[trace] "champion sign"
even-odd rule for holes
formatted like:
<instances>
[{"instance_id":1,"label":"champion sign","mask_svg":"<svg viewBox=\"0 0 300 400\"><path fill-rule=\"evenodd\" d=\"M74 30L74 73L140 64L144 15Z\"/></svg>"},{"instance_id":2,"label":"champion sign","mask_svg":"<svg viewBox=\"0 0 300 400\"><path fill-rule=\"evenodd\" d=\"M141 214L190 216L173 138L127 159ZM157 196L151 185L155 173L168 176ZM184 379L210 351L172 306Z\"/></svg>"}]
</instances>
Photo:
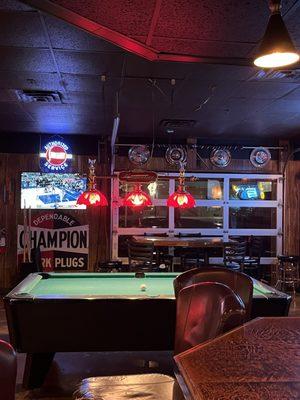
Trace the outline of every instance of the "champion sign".
<instances>
[{"instance_id":1,"label":"champion sign","mask_svg":"<svg viewBox=\"0 0 300 400\"><path fill-rule=\"evenodd\" d=\"M44 271L68 270L75 271L88 269L89 235L89 225L82 225L75 219L71 216L60 212L45 212L33 216L31 223L30 232L31 248L40 248L42 265ZM24 225L18 225L18 258L20 264L23 258L24 242Z\"/></svg>"},{"instance_id":2,"label":"champion sign","mask_svg":"<svg viewBox=\"0 0 300 400\"><path fill-rule=\"evenodd\" d=\"M44 152L40 152L41 164L41 169L47 172L62 172L68 170L70 166L70 162L68 161L72 159L72 154L70 153L70 149L68 145L60 140L53 140L48 142L43 146Z\"/></svg>"}]
</instances>

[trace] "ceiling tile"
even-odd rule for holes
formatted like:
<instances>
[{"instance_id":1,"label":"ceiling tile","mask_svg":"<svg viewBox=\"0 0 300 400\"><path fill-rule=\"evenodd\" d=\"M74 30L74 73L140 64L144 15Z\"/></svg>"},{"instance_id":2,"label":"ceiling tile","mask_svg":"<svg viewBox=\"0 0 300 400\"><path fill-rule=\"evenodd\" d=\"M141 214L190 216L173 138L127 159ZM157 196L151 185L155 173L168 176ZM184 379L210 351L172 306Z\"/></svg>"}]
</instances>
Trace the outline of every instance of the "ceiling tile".
<instances>
[{"instance_id":1,"label":"ceiling tile","mask_svg":"<svg viewBox=\"0 0 300 400\"><path fill-rule=\"evenodd\" d=\"M101 51L116 52L123 52L120 48L107 42L80 29L56 18L49 16L45 16L45 19L48 30L53 48L58 49L64 49L88 51L96 51L103 52Z\"/></svg>"},{"instance_id":2,"label":"ceiling tile","mask_svg":"<svg viewBox=\"0 0 300 400\"><path fill-rule=\"evenodd\" d=\"M286 95L284 97L285 100L290 100L299 99L300 101L300 85L297 86L299 87L294 90L290 92Z\"/></svg>"},{"instance_id":3,"label":"ceiling tile","mask_svg":"<svg viewBox=\"0 0 300 400\"><path fill-rule=\"evenodd\" d=\"M122 54L98 53L85 53L66 51L59 51L55 50L55 55L59 68L62 73L68 73L88 75L97 75L106 74L110 76L120 75L121 73L124 57Z\"/></svg>"},{"instance_id":4,"label":"ceiling tile","mask_svg":"<svg viewBox=\"0 0 300 400\"><path fill-rule=\"evenodd\" d=\"M277 113L283 115L287 113L300 113L300 101L295 99L294 100L284 99L280 99L275 101L274 101L264 110L266 113L270 112Z\"/></svg>"},{"instance_id":5,"label":"ceiling tile","mask_svg":"<svg viewBox=\"0 0 300 400\"><path fill-rule=\"evenodd\" d=\"M268 8L266 2L259 2L243 0L213 0L206 2L195 0L189 0L188 3L184 0L163 0L160 14L157 26L155 32L156 36L191 39L208 40L224 42L256 42L262 37L268 18Z\"/></svg>"},{"instance_id":6,"label":"ceiling tile","mask_svg":"<svg viewBox=\"0 0 300 400\"><path fill-rule=\"evenodd\" d=\"M269 82L264 82L248 81L248 82L241 83L241 85L231 94L235 97L247 98L256 99L275 99L283 96L290 92L298 87L298 84L294 83Z\"/></svg>"},{"instance_id":7,"label":"ceiling tile","mask_svg":"<svg viewBox=\"0 0 300 400\"><path fill-rule=\"evenodd\" d=\"M10 72L15 71L22 71L45 72L56 72L55 68L50 51L32 48L25 48L3 47L0 49L1 57L1 70L6 70Z\"/></svg>"},{"instance_id":8,"label":"ceiling tile","mask_svg":"<svg viewBox=\"0 0 300 400\"><path fill-rule=\"evenodd\" d=\"M156 0L127 0L123 1L115 0L85 0L83 3L82 0L74 0L71 2L68 0L54 0L58 4L76 12L87 18L100 24L115 30L121 33L127 33L129 36L134 35L142 35L148 33L151 22L152 15L155 7Z\"/></svg>"},{"instance_id":9,"label":"ceiling tile","mask_svg":"<svg viewBox=\"0 0 300 400\"><path fill-rule=\"evenodd\" d=\"M71 106L67 104L55 104L47 103L32 102L28 103L23 103L22 105L24 109L25 110L29 113L37 118L41 118L41 119L48 116L54 117L67 116L71 116L72 114Z\"/></svg>"},{"instance_id":10,"label":"ceiling tile","mask_svg":"<svg viewBox=\"0 0 300 400\"><path fill-rule=\"evenodd\" d=\"M4 12L0 12L0 43L6 46L39 47L47 47L47 41L43 33L41 22L39 16L37 12L18 13ZM15 28L12 35L12 25Z\"/></svg>"},{"instance_id":11,"label":"ceiling tile","mask_svg":"<svg viewBox=\"0 0 300 400\"><path fill-rule=\"evenodd\" d=\"M47 90L61 90L61 85L59 82L58 74L54 73L39 73L31 71L24 71L20 72L12 71L0 71L0 87L4 88L13 89L21 89L36 90L40 89Z\"/></svg>"},{"instance_id":12,"label":"ceiling tile","mask_svg":"<svg viewBox=\"0 0 300 400\"><path fill-rule=\"evenodd\" d=\"M29 11L33 9L29 6L24 4L20 1L16 0L1 0L0 5L0 10L19 11Z\"/></svg>"}]
</instances>

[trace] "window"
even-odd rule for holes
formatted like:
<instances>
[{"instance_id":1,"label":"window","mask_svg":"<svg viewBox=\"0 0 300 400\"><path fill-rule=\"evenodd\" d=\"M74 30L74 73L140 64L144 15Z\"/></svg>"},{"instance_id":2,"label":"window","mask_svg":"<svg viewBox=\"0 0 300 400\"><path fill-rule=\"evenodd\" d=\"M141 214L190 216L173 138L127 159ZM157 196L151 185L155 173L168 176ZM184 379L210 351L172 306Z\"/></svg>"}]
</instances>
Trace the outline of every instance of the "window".
<instances>
[{"instance_id":1,"label":"window","mask_svg":"<svg viewBox=\"0 0 300 400\"><path fill-rule=\"evenodd\" d=\"M196 181L187 182L186 186L188 191L193 195L195 199L219 200L223 199L223 180L215 178L209 179L198 178Z\"/></svg>"},{"instance_id":2,"label":"window","mask_svg":"<svg viewBox=\"0 0 300 400\"><path fill-rule=\"evenodd\" d=\"M252 235L261 238L263 262L270 263L274 257L282 252L282 209L280 205L282 201L282 183L280 175L247 174L214 174L210 173L196 174L187 173L186 177L193 177L186 180L186 188L194 197L196 201L195 209L176 209L167 207L166 202L169 194L175 190L178 184L178 180L173 178L174 173L169 173L172 177L168 178L168 174L159 174L159 179L155 185L142 185L142 189L151 196L153 205L140 211L121 206L125 194L132 189L133 185L120 184L117 178L113 179L112 232L112 258L126 258L126 247L124 239L133 235L175 235L179 233L187 234L200 233L205 236L221 236L226 240L235 236L244 237L247 242ZM222 257L222 249L210 252L211 262L220 262ZM180 255L180 250L175 248L175 255Z\"/></svg>"},{"instance_id":3,"label":"window","mask_svg":"<svg viewBox=\"0 0 300 400\"><path fill-rule=\"evenodd\" d=\"M263 207L265 208L251 207L233 207L229 209L229 228L238 229L276 229L276 213L277 209L275 208Z\"/></svg>"},{"instance_id":4,"label":"window","mask_svg":"<svg viewBox=\"0 0 300 400\"><path fill-rule=\"evenodd\" d=\"M157 199L163 199L168 197L169 191L169 184L168 180L163 180L159 179L158 181L154 183L146 184L141 185L142 190L146 192L152 199L152 200ZM135 185L130 183L131 184L125 183L127 184L121 183L120 182L119 189L119 197L124 198L127 193L133 190Z\"/></svg>"},{"instance_id":5,"label":"window","mask_svg":"<svg viewBox=\"0 0 300 400\"><path fill-rule=\"evenodd\" d=\"M175 216L175 228L208 228L219 229L223 228L223 207L217 206L208 207L206 206L199 206L194 208L186 209L178 209L174 210Z\"/></svg>"},{"instance_id":6,"label":"window","mask_svg":"<svg viewBox=\"0 0 300 400\"><path fill-rule=\"evenodd\" d=\"M152 228L154 229L159 227L164 228L168 228L168 208L165 206L150 206L145 208L141 210L133 210L129 207L120 207L119 214L119 226L123 228L131 228L135 227L144 228Z\"/></svg>"}]
</instances>

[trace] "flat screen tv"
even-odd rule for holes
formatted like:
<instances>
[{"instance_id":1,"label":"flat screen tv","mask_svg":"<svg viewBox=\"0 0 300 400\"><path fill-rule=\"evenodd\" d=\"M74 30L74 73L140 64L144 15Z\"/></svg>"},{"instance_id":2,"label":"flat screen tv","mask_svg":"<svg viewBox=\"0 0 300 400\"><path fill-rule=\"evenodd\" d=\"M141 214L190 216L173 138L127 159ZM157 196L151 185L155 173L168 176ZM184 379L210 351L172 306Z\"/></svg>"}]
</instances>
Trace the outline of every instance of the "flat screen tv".
<instances>
[{"instance_id":1,"label":"flat screen tv","mask_svg":"<svg viewBox=\"0 0 300 400\"><path fill-rule=\"evenodd\" d=\"M26 172L21 173L21 208L44 209L85 209L87 206L77 206L76 203L78 197L82 192L86 190L87 183L87 179L79 176L78 174L64 173L48 173Z\"/></svg>"}]
</instances>

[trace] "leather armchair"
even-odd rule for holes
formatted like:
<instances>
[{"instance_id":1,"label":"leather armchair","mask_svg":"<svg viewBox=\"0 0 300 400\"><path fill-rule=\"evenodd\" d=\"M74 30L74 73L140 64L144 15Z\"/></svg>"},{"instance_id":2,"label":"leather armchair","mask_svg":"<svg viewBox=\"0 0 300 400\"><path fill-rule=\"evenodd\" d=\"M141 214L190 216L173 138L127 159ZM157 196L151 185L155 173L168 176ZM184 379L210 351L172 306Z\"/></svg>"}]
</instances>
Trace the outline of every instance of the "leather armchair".
<instances>
[{"instance_id":1,"label":"leather armchair","mask_svg":"<svg viewBox=\"0 0 300 400\"><path fill-rule=\"evenodd\" d=\"M15 391L17 368L17 363L16 354L14 350L10 344L4 341L0 340L0 398L4 400L15 400Z\"/></svg>"}]
</instances>

